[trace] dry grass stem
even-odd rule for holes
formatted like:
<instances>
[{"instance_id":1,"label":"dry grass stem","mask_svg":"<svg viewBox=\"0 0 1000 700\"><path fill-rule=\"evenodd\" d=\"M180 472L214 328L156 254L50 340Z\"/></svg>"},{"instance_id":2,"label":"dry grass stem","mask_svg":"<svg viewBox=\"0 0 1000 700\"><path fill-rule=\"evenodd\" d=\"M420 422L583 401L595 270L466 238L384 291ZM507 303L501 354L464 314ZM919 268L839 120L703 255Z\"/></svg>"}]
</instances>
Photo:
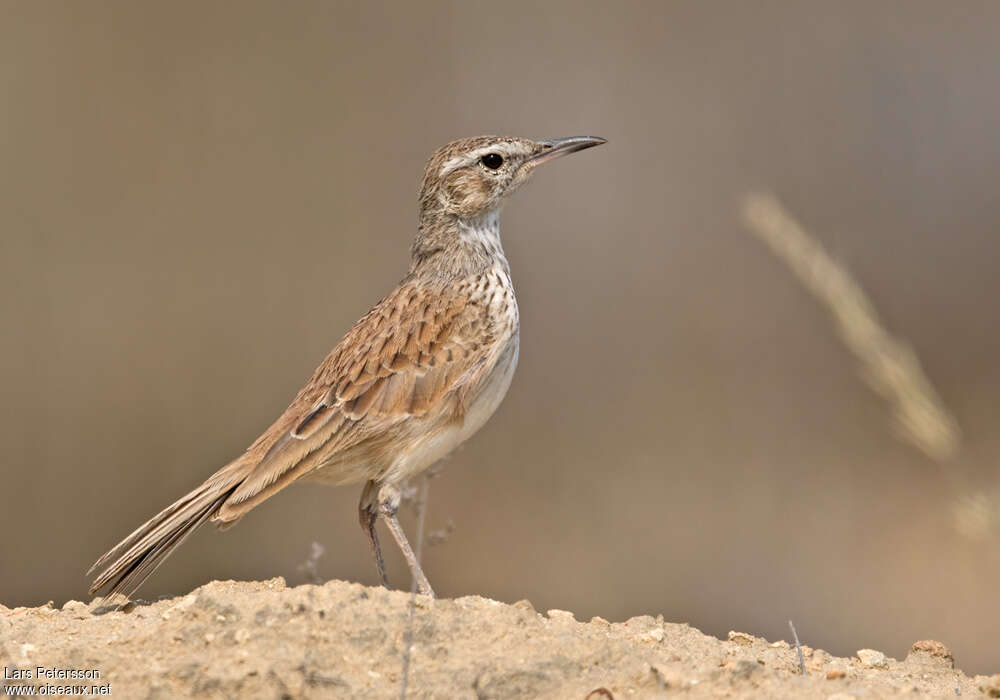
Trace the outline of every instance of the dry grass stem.
<instances>
[{"instance_id":1,"label":"dry grass stem","mask_svg":"<svg viewBox=\"0 0 1000 700\"><path fill-rule=\"evenodd\" d=\"M411 577L410 601L408 607L408 617L404 643L404 651L401 678L400 696L401 700L405 700L407 692L413 642L415 608L417 584L415 577ZM422 562L422 551L426 513L429 497L430 481L439 472L428 470L424 474L421 480L421 486L416 503L418 520L415 556L418 562Z\"/></svg>"},{"instance_id":2,"label":"dry grass stem","mask_svg":"<svg viewBox=\"0 0 1000 700\"><path fill-rule=\"evenodd\" d=\"M800 671L801 675L806 675L806 669L802 647L797 634L797 631L792 620L788 620L788 624L792 633L797 653Z\"/></svg>"},{"instance_id":3,"label":"dry grass stem","mask_svg":"<svg viewBox=\"0 0 1000 700\"><path fill-rule=\"evenodd\" d=\"M744 200L743 217L746 224L786 264L809 291L826 306L836 322L839 334L846 346L862 363L864 376L876 392L890 402L895 430L899 436L939 463L950 459L957 454L960 444L960 432L957 422L945 406L923 371L913 350L903 342L893 337L882 325L871 301L843 265L832 259L819 242L811 236L788 214L773 196L753 193Z\"/></svg>"},{"instance_id":4,"label":"dry grass stem","mask_svg":"<svg viewBox=\"0 0 1000 700\"><path fill-rule=\"evenodd\" d=\"M1000 495L992 495L968 487L965 474L956 468L953 461L961 448L961 434L957 421L947 408L922 369L915 353L907 344L891 335L881 323L874 305L848 270L829 255L818 240L805 231L773 195L756 193L749 195L743 200L742 213L744 222L794 274L811 294L825 305L835 321L838 333L847 348L861 361L863 377L874 390L889 402L894 433L940 465L950 461L952 467L948 472L956 495L952 503L953 525L960 534L971 539L985 539L1000 523Z\"/></svg>"}]
</instances>

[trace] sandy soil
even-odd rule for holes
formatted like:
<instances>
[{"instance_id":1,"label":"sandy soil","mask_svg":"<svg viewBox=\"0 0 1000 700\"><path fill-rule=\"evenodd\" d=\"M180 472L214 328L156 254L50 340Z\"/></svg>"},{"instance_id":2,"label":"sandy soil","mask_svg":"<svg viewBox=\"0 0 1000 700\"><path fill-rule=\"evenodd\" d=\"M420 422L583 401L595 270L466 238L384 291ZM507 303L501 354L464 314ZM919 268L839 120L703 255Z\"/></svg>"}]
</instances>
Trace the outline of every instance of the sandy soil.
<instances>
[{"instance_id":1,"label":"sandy soil","mask_svg":"<svg viewBox=\"0 0 1000 700\"><path fill-rule=\"evenodd\" d=\"M853 658L836 658L823 651L803 647L806 675L801 675L795 647L733 631L724 642L688 626L646 616L612 624L597 617L584 624L565 611L536 612L526 600L510 605L478 597L434 601L416 596L411 627L410 594L337 581L289 588L281 578L263 582L212 582L187 595L97 615L81 602L70 601L61 608L0 608L0 665L8 676L42 667L100 671L100 679L8 679L6 684L108 685L112 696L125 698L226 697L399 697L402 688L404 652L411 629L412 649L406 688L410 697L471 698L591 698L652 697L682 693L693 697L842 699L906 694L924 697L1000 697L1000 676L971 678L956 670L950 652L938 642L919 641L903 662L863 649Z\"/></svg>"}]
</instances>

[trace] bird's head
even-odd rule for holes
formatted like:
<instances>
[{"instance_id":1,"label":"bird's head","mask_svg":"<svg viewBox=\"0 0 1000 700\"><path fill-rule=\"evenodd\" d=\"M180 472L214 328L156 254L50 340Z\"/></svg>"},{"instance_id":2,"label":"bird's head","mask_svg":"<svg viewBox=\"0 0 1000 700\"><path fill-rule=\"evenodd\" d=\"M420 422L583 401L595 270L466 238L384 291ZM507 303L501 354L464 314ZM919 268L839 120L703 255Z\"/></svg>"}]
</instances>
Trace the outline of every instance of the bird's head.
<instances>
[{"instance_id":1,"label":"bird's head","mask_svg":"<svg viewBox=\"0 0 1000 700\"><path fill-rule=\"evenodd\" d=\"M511 194L523 184L540 164L567 154L605 143L605 139L591 136L577 136L538 141L514 137L482 136L454 141L438 149L430 158L426 166L420 197L421 214L444 214L467 220L476 219L498 209L505 197Z\"/></svg>"}]
</instances>

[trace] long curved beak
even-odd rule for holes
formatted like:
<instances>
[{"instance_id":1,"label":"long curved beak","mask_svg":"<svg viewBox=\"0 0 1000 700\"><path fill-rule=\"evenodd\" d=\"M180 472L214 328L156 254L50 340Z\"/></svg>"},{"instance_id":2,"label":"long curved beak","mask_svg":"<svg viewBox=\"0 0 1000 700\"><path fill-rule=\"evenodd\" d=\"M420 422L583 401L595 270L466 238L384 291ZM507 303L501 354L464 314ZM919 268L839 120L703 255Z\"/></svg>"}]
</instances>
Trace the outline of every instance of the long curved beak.
<instances>
[{"instance_id":1,"label":"long curved beak","mask_svg":"<svg viewBox=\"0 0 1000 700\"><path fill-rule=\"evenodd\" d=\"M537 142L543 149L525 161L525 164L533 167L568 154L603 144L607 142L604 138L593 136L572 136L547 140Z\"/></svg>"}]
</instances>

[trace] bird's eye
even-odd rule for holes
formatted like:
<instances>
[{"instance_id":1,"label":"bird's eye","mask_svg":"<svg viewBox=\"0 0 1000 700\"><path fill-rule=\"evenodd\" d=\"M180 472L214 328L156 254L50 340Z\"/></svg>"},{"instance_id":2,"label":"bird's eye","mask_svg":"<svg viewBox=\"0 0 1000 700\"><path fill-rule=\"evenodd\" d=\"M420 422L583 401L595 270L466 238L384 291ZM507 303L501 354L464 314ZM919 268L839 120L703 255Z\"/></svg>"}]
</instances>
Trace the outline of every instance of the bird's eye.
<instances>
[{"instance_id":1,"label":"bird's eye","mask_svg":"<svg viewBox=\"0 0 1000 700\"><path fill-rule=\"evenodd\" d=\"M496 153L488 153L481 157L481 163L486 167L493 170L498 169L503 164L503 160L502 156Z\"/></svg>"}]
</instances>

